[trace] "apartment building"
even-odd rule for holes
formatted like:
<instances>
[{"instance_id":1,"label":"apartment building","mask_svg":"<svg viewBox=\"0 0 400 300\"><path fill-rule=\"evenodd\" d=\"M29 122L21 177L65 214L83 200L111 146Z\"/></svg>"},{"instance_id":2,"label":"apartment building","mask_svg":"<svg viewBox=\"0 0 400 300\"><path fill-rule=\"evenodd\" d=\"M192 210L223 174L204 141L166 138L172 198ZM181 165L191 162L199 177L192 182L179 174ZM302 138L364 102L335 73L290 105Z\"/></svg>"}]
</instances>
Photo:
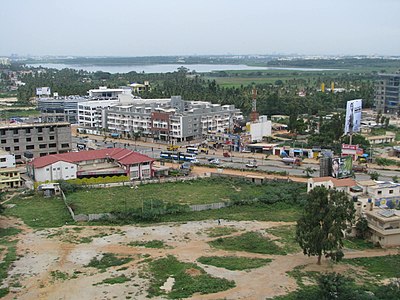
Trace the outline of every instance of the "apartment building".
<instances>
[{"instance_id":1,"label":"apartment building","mask_svg":"<svg viewBox=\"0 0 400 300\"><path fill-rule=\"evenodd\" d=\"M0 147L4 150L14 155L16 162L23 162L26 155L30 157L38 157L50 154L55 154L67 152L71 151L71 134L70 123L64 122L58 123L43 123L23 124L9 123L0 125Z\"/></svg>"},{"instance_id":2,"label":"apartment building","mask_svg":"<svg viewBox=\"0 0 400 300\"><path fill-rule=\"evenodd\" d=\"M20 172L18 168L16 168L15 156L11 154L6 151L0 149L0 190L12 188L17 188L22 185L22 181L20 176Z\"/></svg>"},{"instance_id":3,"label":"apartment building","mask_svg":"<svg viewBox=\"0 0 400 300\"><path fill-rule=\"evenodd\" d=\"M106 126L109 131L124 135L128 133L140 131L142 134L147 135L159 140L174 141L176 142L187 141L202 137L206 132L222 132L230 126L234 118L238 120L243 118L239 109L235 109L234 105L221 105L203 101L185 101L179 96L174 96L169 99L135 99L131 103L119 104L109 107L106 111Z\"/></svg>"},{"instance_id":4,"label":"apartment building","mask_svg":"<svg viewBox=\"0 0 400 300\"><path fill-rule=\"evenodd\" d=\"M89 100L89 96L67 96L65 97L49 97L41 98L37 99L37 108L41 113L42 121L47 122L59 122L59 121L72 123L73 124L77 123L78 119L78 104Z\"/></svg>"},{"instance_id":5,"label":"apartment building","mask_svg":"<svg viewBox=\"0 0 400 300\"><path fill-rule=\"evenodd\" d=\"M376 110L383 113L394 114L398 114L400 110L400 73L396 74L379 74L378 78L375 82L375 106Z\"/></svg>"}]
</instances>

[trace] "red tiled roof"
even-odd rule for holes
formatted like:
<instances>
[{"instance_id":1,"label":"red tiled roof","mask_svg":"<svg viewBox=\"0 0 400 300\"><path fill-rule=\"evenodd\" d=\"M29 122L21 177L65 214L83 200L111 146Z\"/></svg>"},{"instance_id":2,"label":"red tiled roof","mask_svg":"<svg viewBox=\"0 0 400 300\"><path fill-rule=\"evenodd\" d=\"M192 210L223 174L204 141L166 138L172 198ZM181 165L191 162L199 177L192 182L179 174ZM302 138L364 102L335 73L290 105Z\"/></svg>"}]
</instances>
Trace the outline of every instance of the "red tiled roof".
<instances>
[{"instance_id":1,"label":"red tiled roof","mask_svg":"<svg viewBox=\"0 0 400 300\"><path fill-rule=\"evenodd\" d=\"M114 159L123 165L127 165L139 163L155 161L153 159L147 156L127 149L121 148L106 148L108 149L92 150L76 152L71 152L60 154L49 155L41 157L36 158L31 162L35 168L41 168L46 166L59 161L63 161L72 163L76 163L89 160L102 159L109 157Z\"/></svg>"},{"instance_id":2,"label":"red tiled roof","mask_svg":"<svg viewBox=\"0 0 400 300\"><path fill-rule=\"evenodd\" d=\"M329 177L324 177L312 178L313 182L321 182L332 181L332 182L335 187L351 187L356 185L356 181L354 179L350 178L339 179L332 177L331 177L327 176Z\"/></svg>"}]
</instances>

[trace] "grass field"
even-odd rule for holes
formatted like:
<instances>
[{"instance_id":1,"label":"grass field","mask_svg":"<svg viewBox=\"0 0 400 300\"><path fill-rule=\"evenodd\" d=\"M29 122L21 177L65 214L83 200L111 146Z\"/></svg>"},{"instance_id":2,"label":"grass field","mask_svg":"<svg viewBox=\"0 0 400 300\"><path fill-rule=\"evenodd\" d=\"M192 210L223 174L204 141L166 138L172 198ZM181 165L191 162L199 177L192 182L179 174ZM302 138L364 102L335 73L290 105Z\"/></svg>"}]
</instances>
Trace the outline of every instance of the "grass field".
<instances>
[{"instance_id":1,"label":"grass field","mask_svg":"<svg viewBox=\"0 0 400 300\"><path fill-rule=\"evenodd\" d=\"M99 189L81 190L68 195L67 199L77 214L100 213L105 213L115 211L124 211L141 207L144 201L153 200L161 200L166 202L184 205L207 204L211 203L228 201L232 199L255 199L263 196L272 189L283 189L289 183L278 183L261 185L257 185L242 181L235 181L223 179L203 179L199 180L160 184L149 184L140 186L137 190L126 187L119 187L104 189ZM303 185L297 184L299 188L299 193L303 192Z\"/></svg>"},{"instance_id":2,"label":"grass field","mask_svg":"<svg viewBox=\"0 0 400 300\"><path fill-rule=\"evenodd\" d=\"M165 297L172 299L180 299L189 297L195 293L208 294L226 290L234 287L235 283L226 279L213 277L195 264L191 263L186 263L178 261L174 256L167 256L169 257L159 259L155 261L150 262L149 267L149 271L151 278L151 282L148 291L150 297L162 295L164 292L160 288L170 276L174 277L175 281L171 291Z\"/></svg>"},{"instance_id":3,"label":"grass field","mask_svg":"<svg viewBox=\"0 0 400 300\"><path fill-rule=\"evenodd\" d=\"M278 246L272 241L268 238L264 237L259 233L255 232L247 232L239 236L223 238L219 238L208 243L212 246L212 247L225 250L236 251L242 251L254 253L268 254L285 255L286 253L282 248Z\"/></svg>"},{"instance_id":4,"label":"grass field","mask_svg":"<svg viewBox=\"0 0 400 300\"><path fill-rule=\"evenodd\" d=\"M292 226L284 226L274 227L266 230L266 233L267 232L279 238L278 240L282 245L283 250L287 253L294 253L302 251L295 239L295 231L296 229L294 225Z\"/></svg>"},{"instance_id":5,"label":"grass field","mask_svg":"<svg viewBox=\"0 0 400 300\"><path fill-rule=\"evenodd\" d=\"M365 268L368 272L380 278L400 278L400 255L389 255L385 256L373 257L368 257L349 259L344 259L343 262L353 265Z\"/></svg>"},{"instance_id":6,"label":"grass field","mask_svg":"<svg viewBox=\"0 0 400 300\"><path fill-rule=\"evenodd\" d=\"M70 215L61 198L44 198L38 195L24 198L22 197L17 197L6 204L15 205L11 208L6 208L6 214L9 215L19 217L29 226L35 228L59 227L61 226L74 223Z\"/></svg>"},{"instance_id":7,"label":"grass field","mask_svg":"<svg viewBox=\"0 0 400 300\"><path fill-rule=\"evenodd\" d=\"M225 256L221 257L217 256L202 256L197 259L200 263L230 270L245 270L249 269L258 268L264 266L272 261L272 259L252 258L243 257L235 256Z\"/></svg>"}]
</instances>

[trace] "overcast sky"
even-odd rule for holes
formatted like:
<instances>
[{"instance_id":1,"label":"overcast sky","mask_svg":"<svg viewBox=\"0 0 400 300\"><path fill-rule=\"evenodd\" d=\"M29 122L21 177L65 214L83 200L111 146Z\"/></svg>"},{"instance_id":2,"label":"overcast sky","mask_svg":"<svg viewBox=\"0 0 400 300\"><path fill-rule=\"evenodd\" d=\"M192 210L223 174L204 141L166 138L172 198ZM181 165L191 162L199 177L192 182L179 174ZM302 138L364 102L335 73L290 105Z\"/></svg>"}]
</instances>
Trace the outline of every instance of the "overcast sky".
<instances>
[{"instance_id":1,"label":"overcast sky","mask_svg":"<svg viewBox=\"0 0 400 300\"><path fill-rule=\"evenodd\" d=\"M214 54L332 54L359 54L400 55L400 0L199 0L10 0L0 0L0 55L9 55L13 53L24 55L134 56Z\"/></svg>"}]
</instances>

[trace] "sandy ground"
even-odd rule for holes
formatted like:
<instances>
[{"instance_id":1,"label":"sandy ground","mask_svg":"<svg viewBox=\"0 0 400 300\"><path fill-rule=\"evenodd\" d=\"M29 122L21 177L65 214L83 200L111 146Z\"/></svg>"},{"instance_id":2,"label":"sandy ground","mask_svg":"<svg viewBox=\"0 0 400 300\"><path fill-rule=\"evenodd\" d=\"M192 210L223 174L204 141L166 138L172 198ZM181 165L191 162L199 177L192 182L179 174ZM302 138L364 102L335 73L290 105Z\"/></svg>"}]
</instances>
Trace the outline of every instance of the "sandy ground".
<instances>
[{"instance_id":1,"label":"sandy ground","mask_svg":"<svg viewBox=\"0 0 400 300\"><path fill-rule=\"evenodd\" d=\"M190 299L263 299L287 293L297 288L296 281L285 273L300 265L317 271L332 270L332 265L325 260L321 266L317 266L315 257L310 258L300 253L283 256L224 251L210 248L207 242L215 238L209 238L205 230L220 226L228 226L239 230L231 235L237 235L247 231L259 231L276 226L286 225L291 223L247 221L237 222L223 220L221 225L215 220L177 224L173 223L147 227L126 226L120 227L88 227L67 226L60 228L34 231L16 220L2 218L0 224L5 227L18 226L24 231L18 236L19 240L17 252L20 257L12 266L6 284L19 287L10 287L11 292L3 299L146 299L148 280L142 276L145 257L155 258L164 257L169 254L176 256L178 260L186 262L195 262L198 257L205 255L234 255L252 257L272 258L273 262L263 267L245 271L231 271L198 263L205 271L214 276L234 280L237 286L227 291L206 295L195 295ZM124 256L131 256L134 260L122 266L108 268L105 272L86 266L93 257L99 257L104 253L113 253ZM129 241L163 240L166 244L168 249L156 249L128 246ZM354 251L346 253L346 257L387 255L392 251L379 250L375 251ZM132 280L121 284L97 284L105 279L124 274ZM92 241L88 243L81 243L81 237L91 237ZM60 279L55 272L63 272L68 278ZM170 279L166 284L167 288L171 283Z\"/></svg>"}]
</instances>

